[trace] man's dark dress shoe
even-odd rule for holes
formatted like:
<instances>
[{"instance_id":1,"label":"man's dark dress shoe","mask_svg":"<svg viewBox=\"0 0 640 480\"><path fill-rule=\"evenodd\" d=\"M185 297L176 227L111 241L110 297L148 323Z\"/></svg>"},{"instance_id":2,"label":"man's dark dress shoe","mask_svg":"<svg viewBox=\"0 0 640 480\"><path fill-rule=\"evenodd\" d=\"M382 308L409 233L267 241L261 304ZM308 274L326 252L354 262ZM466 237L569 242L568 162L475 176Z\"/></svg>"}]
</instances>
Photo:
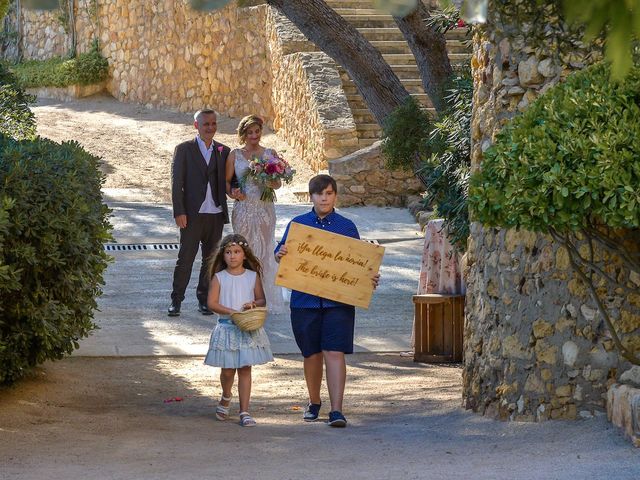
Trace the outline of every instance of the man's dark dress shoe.
<instances>
[{"instance_id":1,"label":"man's dark dress shoe","mask_svg":"<svg viewBox=\"0 0 640 480\"><path fill-rule=\"evenodd\" d=\"M199 303L199 307L198 308L199 312L203 314L204 315L212 315L213 313L205 304L201 303Z\"/></svg>"},{"instance_id":2,"label":"man's dark dress shoe","mask_svg":"<svg viewBox=\"0 0 640 480\"><path fill-rule=\"evenodd\" d=\"M179 302L175 302L174 300L168 308L168 316L178 316L180 315L181 303Z\"/></svg>"}]
</instances>

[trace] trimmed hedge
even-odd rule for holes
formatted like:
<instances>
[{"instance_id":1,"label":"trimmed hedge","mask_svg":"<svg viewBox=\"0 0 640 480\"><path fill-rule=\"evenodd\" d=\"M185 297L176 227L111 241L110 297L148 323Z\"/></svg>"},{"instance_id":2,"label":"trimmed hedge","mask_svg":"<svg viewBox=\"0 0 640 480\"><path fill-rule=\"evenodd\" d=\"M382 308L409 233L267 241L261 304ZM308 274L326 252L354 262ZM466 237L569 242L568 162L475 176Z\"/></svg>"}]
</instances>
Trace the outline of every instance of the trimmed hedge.
<instances>
[{"instance_id":1,"label":"trimmed hedge","mask_svg":"<svg viewBox=\"0 0 640 480\"><path fill-rule=\"evenodd\" d=\"M549 232L551 228L559 232L578 231L594 218L608 227L633 229L640 226L640 67L635 66L623 81L615 83L610 80L610 67L603 62L569 76L565 83L557 85L540 97L520 116L515 119L497 135L495 144L485 152L481 170L471 177L469 203L473 213L473 219L492 226L514 227L539 232Z\"/></svg>"},{"instance_id":2,"label":"trimmed hedge","mask_svg":"<svg viewBox=\"0 0 640 480\"><path fill-rule=\"evenodd\" d=\"M101 55L96 42L90 51L70 59L60 58L54 58L46 60L32 60L16 64L12 68L21 86L25 88L48 87L64 87L72 85L88 85L98 83L106 79L108 75L108 61Z\"/></svg>"},{"instance_id":3,"label":"trimmed hedge","mask_svg":"<svg viewBox=\"0 0 640 480\"><path fill-rule=\"evenodd\" d=\"M98 158L86 152L75 142L58 143L44 139L18 141L0 134L0 383L11 383L25 374L29 368L50 359L58 359L78 348L78 340L94 329L93 313L97 306L95 298L100 294L108 258L103 249L103 243L109 239L108 209L103 203L100 189L103 179Z\"/></svg>"},{"instance_id":4,"label":"trimmed hedge","mask_svg":"<svg viewBox=\"0 0 640 480\"><path fill-rule=\"evenodd\" d=\"M33 138L36 133L36 127L34 115L29 108L29 104L35 102L35 96L26 94L22 88L17 84L17 80L5 64L0 61L0 133L8 135L14 138Z\"/></svg>"}]
</instances>

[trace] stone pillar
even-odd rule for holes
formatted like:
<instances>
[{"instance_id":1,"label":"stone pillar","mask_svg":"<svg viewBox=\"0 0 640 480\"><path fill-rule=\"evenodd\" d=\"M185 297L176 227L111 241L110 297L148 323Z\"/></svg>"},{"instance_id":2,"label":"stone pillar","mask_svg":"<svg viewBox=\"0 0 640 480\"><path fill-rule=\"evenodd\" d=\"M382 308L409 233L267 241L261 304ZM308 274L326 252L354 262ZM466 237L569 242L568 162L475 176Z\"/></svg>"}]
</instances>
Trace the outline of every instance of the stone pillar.
<instances>
[{"instance_id":1,"label":"stone pillar","mask_svg":"<svg viewBox=\"0 0 640 480\"><path fill-rule=\"evenodd\" d=\"M528 232L485 228L477 223L472 225L468 253L463 400L465 407L495 418L532 421L557 418L572 419L605 409L607 388L622 364L602 320L584 286L571 271L566 253L547 237ZM503 25L494 19L475 36L472 63L474 79L474 107L472 125L472 164L474 169L481 168L483 153L492 143L498 130L549 88L562 80L574 70L600 58L600 51L577 47L569 52L548 54L554 50L530 44L522 26ZM622 331L628 344L640 342L640 319L625 309L625 305L637 308L640 304L640 296L625 298L623 294L615 294L608 303L633 318L634 325Z\"/></svg>"}]
</instances>

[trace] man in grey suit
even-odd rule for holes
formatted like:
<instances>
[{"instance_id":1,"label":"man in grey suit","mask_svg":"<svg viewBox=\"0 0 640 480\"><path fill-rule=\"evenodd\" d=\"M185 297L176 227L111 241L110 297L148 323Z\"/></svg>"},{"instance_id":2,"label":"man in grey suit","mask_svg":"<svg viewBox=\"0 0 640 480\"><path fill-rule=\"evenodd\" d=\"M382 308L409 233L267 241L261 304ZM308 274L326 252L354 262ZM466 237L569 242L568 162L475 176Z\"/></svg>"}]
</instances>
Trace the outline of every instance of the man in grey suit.
<instances>
[{"instance_id":1,"label":"man in grey suit","mask_svg":"<svg viewBox=\"0 0 640 480\"><path fill-rule=\"evenodd\" d=\"M221 239L224 224L229 222L226 194L225 165L230 148L213 140L217 127L217 117L214 110L207 109L198 111L194 116L194 127L199 131L195 139L179 144L175 149L172 167L172 198L174 219L180 230L180 247L173 277L173 288L171 296L171 304L168 309L168 316L178 316L191 275L193 263L201 244L202 248L202 263L196 293L199 303L199 311L207 316L212 313L207 306L207 299L209 280L207 273L207 260Z\"/></svg>"}]
</instances>

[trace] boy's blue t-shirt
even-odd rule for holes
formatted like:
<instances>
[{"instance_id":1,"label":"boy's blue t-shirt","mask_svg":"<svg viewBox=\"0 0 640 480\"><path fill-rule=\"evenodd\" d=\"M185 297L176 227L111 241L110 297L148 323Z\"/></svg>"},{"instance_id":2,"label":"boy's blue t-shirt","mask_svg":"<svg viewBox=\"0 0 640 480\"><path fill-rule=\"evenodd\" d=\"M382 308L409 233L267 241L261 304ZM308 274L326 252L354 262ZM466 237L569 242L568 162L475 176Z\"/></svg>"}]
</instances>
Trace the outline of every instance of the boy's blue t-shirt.
<instances>
[{"instance_id":1,"label":"boy's blue t-shirt","mask_svg":"<svg viewBox=\"0 0 640 480\"><path fill-rule=\"evenodd\" d=\"M286 241L291 223L298 223L303 225L321 229L334 233L356 239L360 239L359 233L354 223L334 210L328 215L322 219L316 214L314 208L310 212L298 216L291 220L287 226L282 239L276 246L274 253L277 253L281 247ZM294 290L292 290L291 299L291 308L320 308L341 307L347 305L342 303Z\"/></svg>"}]
</instances>

